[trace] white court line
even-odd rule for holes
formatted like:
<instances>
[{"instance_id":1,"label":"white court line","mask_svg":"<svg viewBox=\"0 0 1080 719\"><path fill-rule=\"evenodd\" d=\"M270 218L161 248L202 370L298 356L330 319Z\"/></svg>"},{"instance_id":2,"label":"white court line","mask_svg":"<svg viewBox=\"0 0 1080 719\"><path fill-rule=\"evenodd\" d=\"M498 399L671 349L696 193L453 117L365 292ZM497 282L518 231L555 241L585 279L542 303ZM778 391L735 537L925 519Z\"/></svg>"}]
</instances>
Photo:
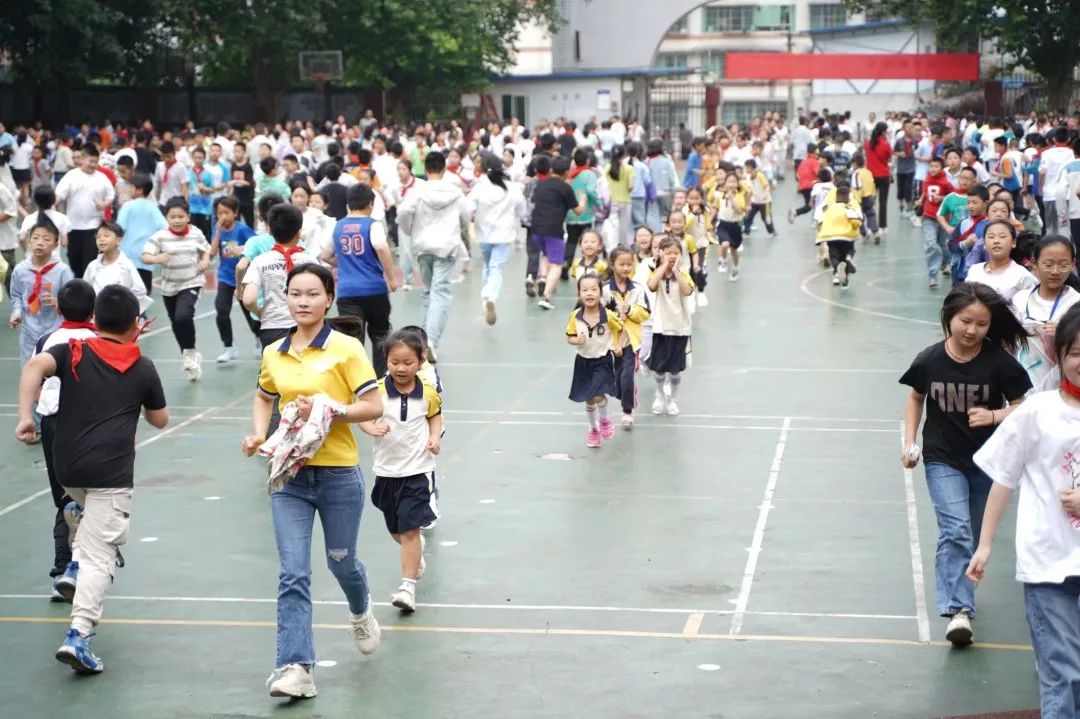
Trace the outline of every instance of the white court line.
<instances>
[{"instance_id":1,"label":"white court line","mask_svg":"<svg viewBox=\"0 0 1080 719\"><path fill-rule=\"evenodd\" d=\"M696 372L710 375L732 373L741 374L758 372L763 373L793 373L802 374L813 373L836 374L877 374L898 375L903 373L906 368L887 369L883 368L794 367L727 366L712 365L695 369ZM477 368L481 369L494 368L551 369L551 363L503 362L445 362L439 362L438 367ZM843 305L841 306L850 309L859 309ZM0 359L19 359L5 357ZM910 320L921 322L921 320Z\"/></svg>"},{"instance_id":2,"label":"white court line","mask_svg":"<svg viewBox=\"0 0 1080 719\"><path fill-rule=\"evenodd\" d=\"M791 423L790 418L785 418L778 438L763 500L761 504L743 577L729 631L729 635L737 635L741 632L748 605L749 598L759 556L762 548L768 516L773 506L772 501L777 483Z\"/></svg>"},{"instance_id":3,"label":"white court line","mask_svg":"<svg viewBox=\"0 0 1080 719\"><path fill-rule=\"evenodd\" d=\"M140 339L154 336L172 330L171 326L168 321L168 319L163 317L163 318L154 323L160 322L164 322L164 326L162 326L144 333L140 335ZM215 309L195 315L192 320L200 320L215 315Z\"/></svg>"},{"instance_id":4,"label":"white court line","mask_svg":"<svg viewBox=\"0 0 1080 719\"><path fill-rule=\"evenodd\" d=\"M931 639L925 589L925 584L919 530L916 500L914 490L913 471L905 468L904 473L905 490L908 522L908 530L917 618L919 641L929 643ZM905 423L900 421L900 436L901 452L905 452Z\"/></svg>"},{"instance_id":5,"label":"white court line","mask_svg":"<svg viewBox=\"0 0 1080 719\"><path fill-rule=\"evenodd\" d=\"M805 277L800 286L800 290L806 295L822 303L856 312L910 323L934 326L938 326L937 322L913 318L875 310L848 305L814 293L808 287L811 282L827 273L831 273L831 270L821 270Z\"/></svg>"},{"instance_id":6,"label":"white court line","mask_svg":"<svg viewBox=\"0 0 1080 719\"><path fill-rule=\"evenodd\" d=\"M495 604L449 603L417 603L420 607L440 609L532 611L566 611L612 613L672 614L692 614L723 616L734 614L734 610L604 606L574 605L519 605L503 603ZM277 598L212 597L109 595L109 601L122 601L152 603L209 603L232 604L276 604ZM764 616L883 620L912 620L914 616L881 614L748 611L747 615ZM14 594L0 594L0 600L48 600L50 595L43 594ZM347 606L347 602L342 600L312 600L312 605L325 606ZM391 607L389 602L371 602L374 606Z\"/></svg>"},{"instance_id":7,"label":"white court line","mask_svg":"<svg viewBox=\"0 0 1080 719\"><path fill-rule=\"evenodd\" d=\"M251 396L250 392L218 407L209 409L186 419L177 424L172 425L149 437L135 444L135 450L143 448L178 430L183 428L201 419L219 409L229 408L247 397ZM0 510L0 516L5 515L52 491L46 488L20 500ZM13 416L11 415L0 415L1 416Z\"/></svg>"}]
</instances>

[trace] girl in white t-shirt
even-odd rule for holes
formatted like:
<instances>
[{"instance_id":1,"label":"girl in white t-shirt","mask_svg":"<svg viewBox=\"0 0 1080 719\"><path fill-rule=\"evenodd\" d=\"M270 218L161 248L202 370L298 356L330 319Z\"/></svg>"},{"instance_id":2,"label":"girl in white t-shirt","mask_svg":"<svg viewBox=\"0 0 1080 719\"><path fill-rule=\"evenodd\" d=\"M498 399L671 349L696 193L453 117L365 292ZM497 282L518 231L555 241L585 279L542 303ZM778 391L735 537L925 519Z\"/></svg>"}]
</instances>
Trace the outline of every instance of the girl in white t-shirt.
<instances>
[{"instance_id":1,"label":"girl in white t-shirt","mask_svg":"<svg viewBox=\"0 0 1080 719\"><path fill-rule=\"evenodd\" d=\"M968 272L966 281L979 283L989 286L999 293L1006 301L1011 301L1018 292L1030 289L1038 284L1034 276L1025 268L1013 260L1011 256L1016 247L1016 230L1007 220L993 220L987 226L984 233L984 246L990 259L986 262L973 265Z\"/></svg>"},{"instance_id":2,"label":"girl in white t-shirt","mask_svg":"<svg viewBox=\"0 0 1080 719\"><path fill-rule=\"evenodd\" d=\"M1076 716L1075 684L1080 674L1080 481L1080 309L1073 307L1059 320L1052 349L1062 369L1061 388L1034 394L1009 416L974 456L974 462L994 480L986 505L978 547L971 560L966 575L975 582L983 580L994 535L1014 490L1019 490L1016 532L1016 579L1023 584L1026 613L1039 673L1042 717Z\"/></svg>"},{"instance_id":3,"label":"girl in white t-shirt","mask_svg":"<svg viewBox=\"0 0 1080 719\"><path fill-rule=\"evenodd\" d=\"M1050 235L1041 239L1034 248L1032 265L1038 284L1032 289L1019 292L1012 299L1012 310L1032 337L1027 346L1018 350L1017 359L1029 374L1035 391L1054 390L1060 385L1060 372L1052 349L1057 323L1070 308L1080 302L1080 292L1065 284L1074 266L1074 248L1069 239L1059 235Z\"/></svg>"}]
</instances>

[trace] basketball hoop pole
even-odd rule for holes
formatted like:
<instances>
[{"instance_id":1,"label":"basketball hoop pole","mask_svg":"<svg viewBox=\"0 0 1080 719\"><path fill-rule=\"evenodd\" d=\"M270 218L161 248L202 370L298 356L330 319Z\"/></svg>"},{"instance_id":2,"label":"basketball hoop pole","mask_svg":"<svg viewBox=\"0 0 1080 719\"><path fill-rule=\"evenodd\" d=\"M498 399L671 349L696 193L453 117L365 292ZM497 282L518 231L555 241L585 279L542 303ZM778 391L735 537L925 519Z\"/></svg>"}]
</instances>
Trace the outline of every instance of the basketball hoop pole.
<instances>
[{"instance_id":1,"label":"basketball hoop pole","mask_svg":"<svg viewBox=\"0 0 1080 719\"><path fill-rule=\"evenodd\" d=\"M323 103L323 116L320 120L328 119L331 115L331 105L329 93L327 91L327 74L319 72L317 73L312 73L312 78L316 92L322 96Z\"/></svg>"}]
</instances>

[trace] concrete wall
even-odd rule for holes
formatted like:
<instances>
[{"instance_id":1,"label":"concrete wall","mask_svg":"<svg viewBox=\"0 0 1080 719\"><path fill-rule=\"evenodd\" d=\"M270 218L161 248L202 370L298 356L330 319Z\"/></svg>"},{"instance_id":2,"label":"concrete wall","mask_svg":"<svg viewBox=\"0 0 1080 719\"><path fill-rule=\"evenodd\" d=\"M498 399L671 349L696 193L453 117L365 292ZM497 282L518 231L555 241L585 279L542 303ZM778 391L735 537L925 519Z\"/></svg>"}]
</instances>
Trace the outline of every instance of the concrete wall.
<instances>
[{"instance_id":1,"label":"concrete wall","mask_svg":"<svg viewBox=\"0 0 1080 719\"><path fill-rule=\"evenodd\" d=\"M623 111L623 81L617 77L523 80L511 78L496 80L487 92L493 97L496 108L502 109L502 95L526 96L526 116L521 119L523 124L531 127L543 119L553 120L557 117L563 117L581 124L593 117L601 120ZM603 91L609 92L609 102L602 110L598 105L598 93Z\"/></svg>"}]
</instances>

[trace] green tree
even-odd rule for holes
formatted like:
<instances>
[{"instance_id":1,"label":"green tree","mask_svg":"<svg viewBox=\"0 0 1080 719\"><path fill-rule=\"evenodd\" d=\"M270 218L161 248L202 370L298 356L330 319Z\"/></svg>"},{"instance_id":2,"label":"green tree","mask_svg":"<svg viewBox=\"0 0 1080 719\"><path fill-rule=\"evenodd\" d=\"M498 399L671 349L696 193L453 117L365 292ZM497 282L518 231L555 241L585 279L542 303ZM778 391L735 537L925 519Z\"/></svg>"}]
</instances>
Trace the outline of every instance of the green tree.
<instances>
[{"instance_id":1,"label":"green tree","mask_svg":"<svg viewBox=\"0 0 1080 719\"><path fill-rule=\"evenodd\" d=\"M1041 75L1047 83L1050 103L1054 108L1067 108L1070 99L1074 70L1080 59L1080 0L1020 0L1014 3L1007 3L1000 0L955 0L945 3L933 3L922 0L843 0L849 11L862 11L872 6L879 14L889 14L915 22L932 23L942 48L967 49L974 40L981 38L992 42L1003 56L1010 59L1010 68L1021 67Z\"/></svg>"},{"instance_id":2,"label":"green tree","mask_svg":"<svg viewBox=\"0 0 1080 719\"><path fill-rule=\"evenodd\" d=\"M0 56L5 56L10 64L12 79L45 87L67 87L95 81L140 82L161 74L164 37L161 21L162 0L22 0L10 3L0 15Z\"/></svg>"}]
</instances>

